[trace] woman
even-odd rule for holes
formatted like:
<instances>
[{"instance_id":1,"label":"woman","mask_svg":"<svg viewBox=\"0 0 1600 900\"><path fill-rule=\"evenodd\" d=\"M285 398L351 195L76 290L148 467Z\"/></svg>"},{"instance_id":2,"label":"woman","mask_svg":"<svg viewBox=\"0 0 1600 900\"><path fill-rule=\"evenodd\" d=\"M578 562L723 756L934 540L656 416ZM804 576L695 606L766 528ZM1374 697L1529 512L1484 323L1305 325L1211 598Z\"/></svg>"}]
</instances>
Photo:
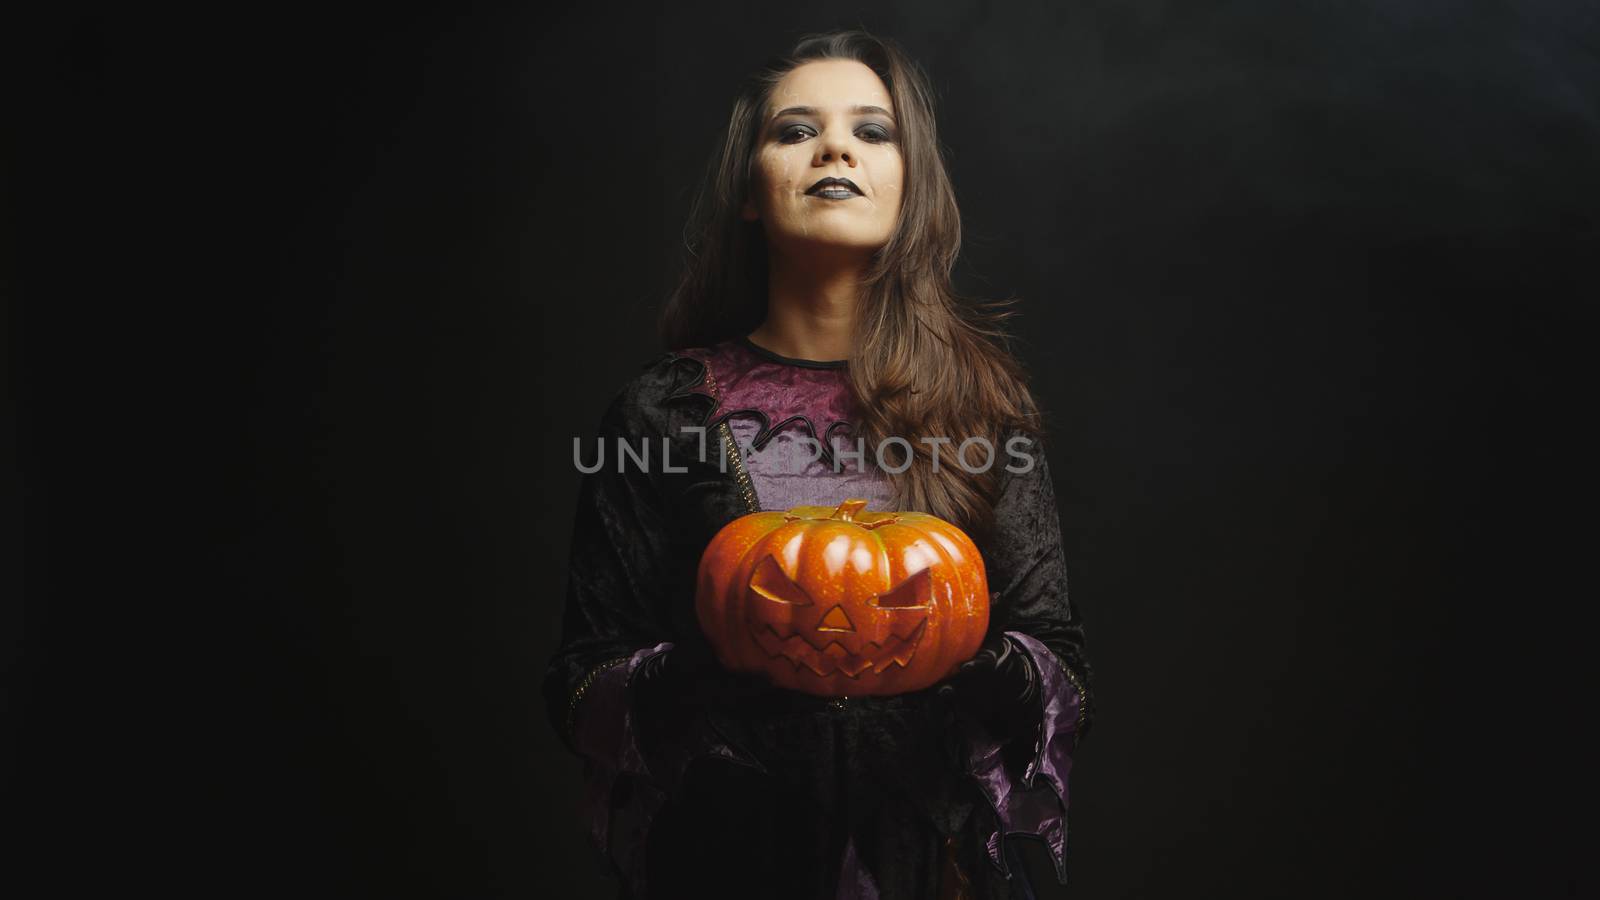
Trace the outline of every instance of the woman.
<instances>
[{"instance_id":1,"label":"woman","mask_svg":"<svg viewBox=\"0 0 1600 900\"><path fill-rule=\"evenodd\" d=\"M1068 598L1058 519L1034 404L997 325L1004 313L956 298L949 277L960 243L959 215L942 161L927 80L892 43L855 31L808 37L744 86L694 212L685 275L662 315L666 351L623 388L601 420L601 467L585 475L575 522L563 638L544 685L553 723L586 762L594 837L623 877L624 896L1031 897L1011 836L1026 833L1045 841L1063 882L1068 768L1091 709L1082 629ZM982 553L992 594L989 633L976 657L935 688L897 696L827 699L779 689L755 675L733 675L718 667L694 618L695 572L702 550L723 525L751 511L837 503L866 498L874 509L927 511L965 528Z\"/></svg>"}]
</instances>

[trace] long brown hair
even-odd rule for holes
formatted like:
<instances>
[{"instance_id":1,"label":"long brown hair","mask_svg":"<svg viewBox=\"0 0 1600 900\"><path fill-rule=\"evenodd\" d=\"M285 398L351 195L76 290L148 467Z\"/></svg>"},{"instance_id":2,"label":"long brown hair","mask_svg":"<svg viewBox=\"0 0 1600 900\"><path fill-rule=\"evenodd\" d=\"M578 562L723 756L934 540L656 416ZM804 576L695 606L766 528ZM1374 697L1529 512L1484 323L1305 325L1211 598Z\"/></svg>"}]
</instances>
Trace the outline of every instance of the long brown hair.
<instances>
[{"instance_id":1,"label":"long brown hair","mask_svg":"<svg viewBox=\"0 0 1600 900\"><path fill-rule=\"evenodd\" d=\"M708 345L752 332L766 317L768 260L761 223L744 221L738 213L750 189L757 143L772 89L791 70L814 60L849 59L868 65L889 89L899 130L906 177L897 229L864 275L848 372L864 414L857 437L865 438L869 460L885 438L901 437L911 444L911 466L894 474L898 509L926 511L973 530L989 527L999 473L1008 460L1003 441L1012 428L1039 434L1040 414L1001 326L1012 302L958 297L950 277L962 243L960 217L937 133L932 92L926 74L893 42L856 29L803 36L786 55L770 61L741 86L719 149L713 156L684 233L686 254L681 279L662 311L659 330L669 350ZM994 449L994 464L975 474L956 464L952 453L968 438L985 438ZM885 467L896 470L906 463L904 443L883 444ZM938 450L919 438L949 437ZM976 467L982 451L974 449L967 459ZM933 453L939 452L939 471L933 471Z\"/></svg>"}]
</instances>

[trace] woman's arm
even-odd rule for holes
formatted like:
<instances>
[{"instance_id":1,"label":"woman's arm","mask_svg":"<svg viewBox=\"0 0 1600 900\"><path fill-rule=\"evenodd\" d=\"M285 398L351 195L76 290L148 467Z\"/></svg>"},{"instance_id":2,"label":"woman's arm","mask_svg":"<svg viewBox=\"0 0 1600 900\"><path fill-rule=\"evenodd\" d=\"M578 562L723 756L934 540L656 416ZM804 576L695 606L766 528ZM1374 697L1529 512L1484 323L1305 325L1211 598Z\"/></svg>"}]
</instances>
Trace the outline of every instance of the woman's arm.
<instances>
[{"instance_id":1,"label":"woman's arm","mask_svg":"<svg viewBox=\"0 0 1600 900\"><path fill-rule=\"evenodd\" d=\"M1066 562L1053 483L1042 442L1029 435L1030 445L1016 444L1032 457L1032 469L1023 473L1004 472L1000 495L996 502L993 528L984 550L990 589L999 595L991 614L990 635L1013 631L1027 635L1049 650L1065 678L1084 700L1076 734L1081 741L1092 722L1092 670L1088 661L1083 623L1069 597Z\"/></svg>"},{"instance_id":2,"label":"woman's arm","mask_svg":"<svg viewBox=\"0 0 1600 900\"><path fill-rule=\"evenodd\" d=\"M584 758L585 810L592 841L626 879L637 878L644 832L663 800L663 792L652 788L652 766L637 736L634 675L673 647L668 607L667 540L670 524L655 471L620 458L619 439L639 450L645 440L661 446L645 412L651 379L648 371L617 394L602 415L597 432L604 459L598 470L582 476L572 528L561 639L546 671L543 688L549 720L567 747ZM585 464L594 459L595 445L581 447Z\"/></svg>"},{"instance_id":3,"label":"woman's arm","mask_svg":"<svg viewBox=\"0 0 1600 900\"><path fill-rule=\"evenodd\" d=\"M993 596L989 636L977 662L981 673L968 673L968 705L1010 706L1010 715L987 716L988 723L1003 722L973 731L969 766L999 819L998 833L990 843L991 859L1004 870L1003 838L1012 832L1040 836L1050 848L1059 879L1065 880L1064 858L1069 775L1073 753L1089 729L1092 713L1092 690L1082 622L1068 596L1065 558L1053 485L1042 443L1031 435L1031 444L1015 446L1030 455L1033 463L1025 472L1004 472L991 529L980 543ZM987 696L973 697L970 691L981 684Z\"/></svg>"},{"instance_id":4,"label":"woman's arm","mask_svg":"<svg viewBox=\"0 0 1600 900\"><path fill-rule=\"evenodd\" d=\"M635 405L632 386L613 398L596 429L603 462L597 471L582 476L572 529L561 640L545 674L544 692L551 723L572 750L584 752L576 743L579 714L597 696L631 672L630 658L637 652L672 639L665 607L664 538L669 528L655 473L619 456L619 439L638 449L645 440L661 446L657 435L641 434L640 417L628 414ZM593 443L581 447L586 461L597 451Z\"/></svg>"},{"instance_id":5,"label":"woman's arm","mask_svg":"<svg viewBox=\"0 0 1600 900\"><path fill-rule=\"evenodd\" d=\"M568 747L585 759L586 805L592 840L628 880L638 878L643 841L657 810L678 785L689 762L706 755L751 765L710 727L696 699L714 694L703 682L714 674L694 640L678 641L673 605L691 603L688 556L692 554L662 481L667 471L659 456L666 428L660 401L675 385L672 354L651 365L608 405L596 433L604 449L603 465L582 477L573 524L561 641L549 664L543 687L549 719ZM653 467L619 457L619 439L641 454L648 443ZM720 676L713 687L722 692L742 685L741 681ZM594 445L583 447L585 465L594 460Z\"/></svg>"}]
</instances>

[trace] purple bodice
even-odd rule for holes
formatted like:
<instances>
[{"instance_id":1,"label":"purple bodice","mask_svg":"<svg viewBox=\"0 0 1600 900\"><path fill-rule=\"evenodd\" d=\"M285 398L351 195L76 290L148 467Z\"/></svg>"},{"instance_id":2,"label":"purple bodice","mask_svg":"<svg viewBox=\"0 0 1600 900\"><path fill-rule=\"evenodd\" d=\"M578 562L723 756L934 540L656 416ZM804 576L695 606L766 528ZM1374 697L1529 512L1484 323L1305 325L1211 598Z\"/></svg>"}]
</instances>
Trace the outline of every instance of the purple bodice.
<instances>
[{"instance_id":1,"label":"purple bodice","mask_svg":"<svg viewBox=\"0 0 1600 900\"><path fill-rule=\"evenodd\" d=\"M780 510L802 505L834 505L852 497L870 500L870 509L894 509L894 485L876 463L874 453L857 434L860 409L851 390L845 361L829 362L786 359L741 338L684 352L707 365L708 377L688 390L716 400L703 424L709 430L727 422L762 510Z\"/></svg>"}]
</instances>

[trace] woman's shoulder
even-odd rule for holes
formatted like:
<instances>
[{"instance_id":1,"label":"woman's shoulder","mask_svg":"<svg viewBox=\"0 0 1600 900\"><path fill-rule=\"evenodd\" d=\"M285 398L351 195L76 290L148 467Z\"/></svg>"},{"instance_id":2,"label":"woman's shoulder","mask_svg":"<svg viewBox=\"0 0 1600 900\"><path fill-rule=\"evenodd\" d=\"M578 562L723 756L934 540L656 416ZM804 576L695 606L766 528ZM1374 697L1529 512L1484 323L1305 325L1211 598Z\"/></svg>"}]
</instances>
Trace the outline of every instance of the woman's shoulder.
<instances>
[{"instance_id":1,"label":"woman's shoulder","mask_svg":"<svg viewBox=\"0 0 1600 900\"><path fill-rule=\"evenodd\" d=\"M618 392L618 397L640 402L652 401L663 402L696 393L707 393L707 377L710 359L722 349L721 344L710 347L698 347L669 350L656 354L638 366L634 374L625 381Z\"/></svg>"},{"instance_id":2,"label":"woman's shoulder","mask_svg":"<svg viewBox=\"0 0 1600 900\"><path fill-rule=\"evenodd\" d=\"M605 423L627 430L661 430L672 410L697 395L711 399L705 386L707 369L706 358L712 348L689 348L659 352L640 364L630 376L626 377L612 395L604 416Z\"/></svg>"}]
</instances>

